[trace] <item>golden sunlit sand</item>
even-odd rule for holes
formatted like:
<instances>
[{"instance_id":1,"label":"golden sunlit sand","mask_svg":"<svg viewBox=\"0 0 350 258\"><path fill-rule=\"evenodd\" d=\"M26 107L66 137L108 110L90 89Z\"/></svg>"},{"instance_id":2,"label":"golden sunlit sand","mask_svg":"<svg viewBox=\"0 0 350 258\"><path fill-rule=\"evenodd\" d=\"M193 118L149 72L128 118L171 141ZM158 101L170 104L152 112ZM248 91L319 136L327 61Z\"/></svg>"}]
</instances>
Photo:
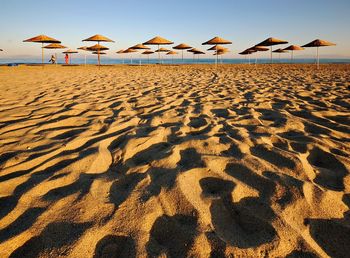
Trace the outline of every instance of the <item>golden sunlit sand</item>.
<instances>
[{"instance_id":1,"label":"golden sunlit sand","mask_svg":"<svg viewBox=\"0 0 350 258\"><path fill-rule=\"evenodd\" d=\"M212 65L164 66L120 66L90 66L0 67L0 257L243 257L298 257L302 256L341 257L348 256L350 241L350 157L350 65L321 65L320 70L315 70L313 65L223 65L217 69Z\"/></svg>"}]
</instances>

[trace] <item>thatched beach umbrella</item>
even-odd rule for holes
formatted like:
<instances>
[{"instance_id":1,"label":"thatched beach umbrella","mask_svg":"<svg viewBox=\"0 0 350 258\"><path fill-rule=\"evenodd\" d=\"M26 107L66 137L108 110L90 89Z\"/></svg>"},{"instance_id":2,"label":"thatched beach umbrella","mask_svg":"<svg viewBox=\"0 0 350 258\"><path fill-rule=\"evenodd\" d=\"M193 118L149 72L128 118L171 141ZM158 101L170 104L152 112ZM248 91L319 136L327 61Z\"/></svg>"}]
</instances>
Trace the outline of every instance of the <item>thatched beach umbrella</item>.
<instances>
[{"instance_id":1,"label":"thatched beach umbrella","mask_svg":"<svg viewBox=\"0 0 350 258\"><path fill-rule=\"evenodd\" d=\"M105 50L109 50L110 49L104 46L99 44L95 44L95 45L88 47L87 48L88 51L93 51L98 53ZM98 64L100 67L100 55L96 54L98 55Z\"/></svg>"},{"instance_id":2,"label":"thatched beach umbrella","mask_svg":"<svg viewBox=\"0 0 350 258\"><path fill-rule=\"evenodd\" d=\"M267 39L263 41L256 45L257 46L261 46L270 47L271 52L270 55L270 61L272 64L272 46L282 44L286 44L289 42L275 38L270 37L270 38Z\"/></svg>"},{"instance_id":3,"label":"thatched beach umbrella","mask_svg":"<svg viewBox=\"0 0 350 258\"><path fill-rule=\"evenodd\" d=\"M199 56L204 54L206 53L200 50L196 51L193 52L193 53L196 57L197 55L197 64L199 61Z\"/></svg>"},{"instance_id":4,"label":"thatched beach umbrella","mask_svg":"<svg viewBox=\"0 0 350 258\"><path fill-rule=\"evenodd\" d=\"M239 53L240 55L244 55L245 57L248 56L249 58L249 65L250 63L250 55L253 53L257 52L257 51L250 48L251 49L247 49Z\"/></svg>"},{"instance_id":5,"label":"thatched beach umbrella","mask_svg":"<svg viewBox=\"0 0 350 258\"><path fill-rule=\"evenodd\" d=\"M129 54L137 52L138 51L130 48L127 49L123 51L125 52L122 52L128 54L129 52ZM133 61L132 56L131 54L130 56L130 63L131 65Z\"/></svg>"},{"instance_id":6,"label":"thatched beach umbrella","mask_svg":"<svg viewBox=\"0 0 350 258\"><path fill-rule=\"evenodd\" d=\"M196 48L193 48L186 51L189 52L193 54L193 63L195 61L195 57L194 53L200 51L200 50Z\"/></svg>"},{"instance_id":7,"label":"thatched beach umbrella","mask_svg":"<svg viewBox=\"0 0 350 258\"><path fill-rule=\"evenodd\" d=\"M172 59L172 65L173 63L173 56L178 54L178 52L174 51L169 51L169 53L168 51L166 55L171 55Z\"/></svg>"},{"instance_id":8,"label":"thatched beach umbrella","mask_svg":"<svg viewBox=\"0 0 350 258\"><path fill-rule=\"evenodd\" d=\"M220 58L221 63L223 63L222 56L223 55L229 52L230 52L228 48L220 48L222 49L217 49L213 55L217 55L221 57Z\"/></svg>"},{"instance_id":9,"label":"thatched beach umbrella","mask_svg":"<svg viewBox=\"0 0 350 258\"><path fill-rule=\"evenodd\" d=\"M69 50L62 52L64 54L68 54L69 58L69 62L71 65L71 54L74 54L79 52L74 50L69 49Z\"/></svg>"},{"instance_id":10,"label":"thatched beach umbrella","mask_svg":"<svg viewBox=\"0 0 350 258\"><path fill-rule=\"evenodd\" d=\"M97 55L99 54L102 55L106 55L106 53L104 52L99 52L95 51L91 53Z\"/></svg>"},{"instance_id":11,"label":"thatched beach umbrella","mask_svg":"<svg viewBox=\"0 0 350 258\"><path fill-rule=\"evenodd\" d=\"M278 53L279 55L279 61L281 58L281 53L288 53L288 51L286 50L284 50L280 48L278 49L273 51L274 53Z\"/></svg>"},{"instance_id":12,"label":"thatched beach umbrella","mask_svg":"<svg viewBox=\"0 0 350 258\"><path fill-rule=\"evenodd\" d=\"M252 54L253 53L257 53L255 55L255 65L257 62L257 56L258 52L262 52L269 51L269 48L262 46L256 46L249 48L249 50L253 50Z\"/></svg>"},{"instance_id":13,"label":"thatched beach umbrella","mask_svg":"<svg viewBox=\"0 0 350 258\"><path fill-rule=\"evenodd\" d=\"M191 49L192 47L184 43L182 43L178 45L174 47L173 48L173 49L180 50L181 50L182 54L182 64L184 63L184 59L183 54L185 49L186 50Z\"/></svg>"},{"instance_id":14,"label":"thatched beach umbrella","mask_svg":"<svg viewBox=\"0 0 350 258\"><path fill-rule=\"evenodd\" d=\"M100 42L114 42L114 41L104 36L97 34L95 35L90 37L81 41L84 41L82 42L86 41L97 42L97 44L98 46ZM109 50L107 49L92 49L92 50L97 52L98 53L101 51L104 50ZM98 54L98 64L100 67L100 55ZM91 50L90 48L89 50Z\"/></svg>"},{"instance_id":15,"label":"thatched beach umbrella","mask_svg":"<svg viewBox=\"0 0 350 258\"><path fill-rule=\"evenodd\" d=\"M125 50L123 49L120 50L116 52L116 53L121 55L122 57L122 64L124 64L124 60L123 55Z\"/></svg>"},{"instance_id":16,"label":"thatched beach umbrella","mask_svg":"<svg viewBox=\"0 0 350 258\"><path fill-rule=\"evenodd\" d=\"M147 55L148 59L148 65L150 62L149 57L151 56L149 55L156 53L153 51L147 50L143 52L140 54Z\"/></svg>"},{"instance_id":17,"label":"thatched beach umbrella","mask_svg":"<svg viewBox=\"0 0 350 258\"><path fill-rule=\"evenodd\" d=\"M162 59L164 58L159 54L163 52L164 53L170 52L171 50L161 47L162 48L158 48L158 49L154 51L156 52L160 55L161 59L161 63L164 61Z\"/></svg>"},{"instance_id":18,"label":"thatched beach umbrella","mask_svg":"<svg viewBox=\"0 0 350 258\"><path fill-rule=\"evenodd\" d=\"M55 39L47 36L45 35L40 35L23 41L24 42L28 42L41 43L42 45L42 64L44 64L44 43L61 43L61 41Z\"/></svg>"},{"instance_id":19,"label":"thatched beach umbrella","mask_svg":"<svg viewBox=\"0 0 350 258\"><path fill-rule=\"evenodd\" d=\"M319 47L331 46L335 46L337 44L323 40L317 39L309 43L302 46L303 47L316 47L317 49L316 60L317 58L317 68L319 68L319 53L318 51Z\"/></svg>"},{"instance_id":20,"label":"thatched beach umbrella","mask_svg":"<svg viewBox=\"0 0 350 258\"><path fill-rule=\"evenodd\" d=\"M227 44L232 44L232 42L219 37L215 37L201 44L204 45L215 45L215 46ZM216 66L218 63L218 54L216 57Z\"/></svg>"},{"instance_id":21,"label":"thatched beach umbrella","mask_svg":"<svg viewBox=\"0 0 350 258\"><path fill-rule=\"evenodd\" d=\"M142 44L138 44L136 45L135 45L131 47L130 48L130 49L139 50L148 50L151 48L149 47L148 47ZM139 61L141 66L141 53L140 55L140 59Z\"/></svg>"},{"instance_id":22,"label":"thatched beach umbrella","mask_svg":"<svg viewBox=\"0 0 350 258\"><path fill-rule=\"evenodd\" d=\"M297 45L291 45L287 47L282 50L291 51L291 62L293 62L293 52L296 51L304 50L304 48Z\"/></svg>"},{"instance_id":23,"label":"thatched beach umbrella","mask_svg":"<svg viewBox=\"0 0 350 258\"><path fill-rule=\"evenodd\" d=\"M64 49L68 47L62 45L58 43L52 43L50 44L45 46L42 48L49 49ZM55 52L56 63L57 65L57 55Z\"/></svg>"},{"instance_id":24,"label":"thatched beach umbrella","mask_svg":"<svg viewBox=\"0 0 350 258\"><path fill-rule=\"evenodd\" d=\"M163 38L159 36L157 36L143 43L145 45L157 45L158 47L158 51L155 52L158 52L158 63L160 63L160 53L159 49L160 45L168 45L173 44L173 42Z\"/></svg>"}]
</instances>

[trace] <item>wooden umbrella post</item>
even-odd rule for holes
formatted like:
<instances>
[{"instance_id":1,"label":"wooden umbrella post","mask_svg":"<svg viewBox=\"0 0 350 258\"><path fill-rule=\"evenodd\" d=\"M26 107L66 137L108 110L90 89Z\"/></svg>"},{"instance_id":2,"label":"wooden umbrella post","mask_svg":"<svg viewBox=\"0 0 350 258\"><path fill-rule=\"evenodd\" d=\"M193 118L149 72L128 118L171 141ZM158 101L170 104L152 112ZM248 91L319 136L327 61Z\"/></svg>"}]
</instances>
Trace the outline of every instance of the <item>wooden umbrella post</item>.
<instances>
[{"instance_id":1,"label":"wooden umbrella post","mask_svg":"<svg viewBox=\"0 0 350 258\"><path fill-rule=\"evenodd\" d=\"M291 52L291 63L293 63L293 49Z\"/></svg>"},{"instance_id":2,"label":"wooden umbrella post","mask_svg":"<svg viewBox=\"0 0 350 258\"><path fill-rule=\"evenodd\" d=\"M160 57L159 44L158 45L158 64L160 64Z\"/></svg>"},{"instance_id":3,"label":"wooden umbrella post","mask_svg":"<svg viewBox=\"0 0 350 258\"><path fill-rule=\"evenodd\" d=\"M319 69L319 47L317 47L317 69Z\"/></svg>"},{"instance_id":4,"label":"wooden umbrella post","mask_svg":"<svg viewBox=\"0 0 350 258\"><path fill-rule=\"evenodd\" d=\"M44 44L42 41L42 65L44 65Z\"/></svg>"},{"instance_id":5,"label":"wooden umbrella post","mask_svg":"<svg viewBox=\"0 0 350 258\"><path fill-rule=\"evenodd\" d=\"M272 44L270 47L270 62L272 65Z\"/></svg>"},{"instance_id":6,"label":"wooden umbrella post","mask_svg":"<svg viewBox=\"0 0 350 258\"><path fill-rule=\"evenodd\" d=\"M218 55L216 55L216 68L218 65ZM217 47L218 45L216 43L215 48L216 46L216 50L217 52Z\"/></svg>"}]
</instances>

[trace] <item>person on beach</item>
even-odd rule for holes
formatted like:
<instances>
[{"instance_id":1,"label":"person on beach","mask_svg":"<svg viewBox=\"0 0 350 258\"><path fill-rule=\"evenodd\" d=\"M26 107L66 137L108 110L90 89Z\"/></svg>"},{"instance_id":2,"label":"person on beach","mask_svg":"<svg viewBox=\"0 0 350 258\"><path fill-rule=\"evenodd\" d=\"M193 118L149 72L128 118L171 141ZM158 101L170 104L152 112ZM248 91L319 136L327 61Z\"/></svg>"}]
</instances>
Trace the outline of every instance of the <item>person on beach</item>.
<instances>
[{"instance_id":1,"label":"person on beach","mask_svg":"<svg viewBox=\"0 0 350 258\"><path fill-rule=\"evenodd\" d=\"M53 55L52 55L50 60L48 61L51 62L52 64L56 64L56 57Z\"/></svg>"},{"instance_id":2,"label":"person on beach","mask_svg":"<svg viewBox=\"0 0 350 258\"><path fill-rule=\"evenodd\" d=\"M65 54L65 64L68 64L69 60L69 55L67 54Z\"/></svg>"}]
</instances>

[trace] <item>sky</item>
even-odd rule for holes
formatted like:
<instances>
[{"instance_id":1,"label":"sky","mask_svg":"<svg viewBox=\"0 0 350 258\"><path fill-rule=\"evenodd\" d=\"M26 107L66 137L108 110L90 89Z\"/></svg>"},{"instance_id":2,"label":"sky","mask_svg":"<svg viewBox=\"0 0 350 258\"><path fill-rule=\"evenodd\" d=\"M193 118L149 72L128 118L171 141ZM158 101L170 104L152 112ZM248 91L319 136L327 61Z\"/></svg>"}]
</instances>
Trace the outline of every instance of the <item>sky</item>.
<instances>
[{"instance_id":1,"label":"sky","mask_svg":"<svg viewBox=\"0 0 350 258\"><path fill-rule=\"evenodd\" d=\"M106 0L102 1L94 0L62 0L58 1L40 0L0 0L0 48L5 51L0 53L0 58L40 57L41 53L40 44L21 42L24 40L42 34L50 36L62 41L63 45L73 49L90 43L81 42L82 40L96 34L101 34L113 39L116 43L105 43L110 49L107 54L112 58L119 57L115 52L146 41L158 35L175 42L175 44L186 43L194 47L205 50L201 44L215 36L219 36L234 42L228 46L231 52L226 58L239 58L238 53L260 42L269 37L274 37L288 41L292 44L303 45L317 38L333 42L338 45L334 47L321 48L322 57L331 58L350 58L350 0L296 0L292 1L282 0L220 0L170 0L124 1ZM312 57L316 50L311 48L294 54L298 57ZM269 53L261 53L267 57Z\"/></svg>"}]
</instances>

